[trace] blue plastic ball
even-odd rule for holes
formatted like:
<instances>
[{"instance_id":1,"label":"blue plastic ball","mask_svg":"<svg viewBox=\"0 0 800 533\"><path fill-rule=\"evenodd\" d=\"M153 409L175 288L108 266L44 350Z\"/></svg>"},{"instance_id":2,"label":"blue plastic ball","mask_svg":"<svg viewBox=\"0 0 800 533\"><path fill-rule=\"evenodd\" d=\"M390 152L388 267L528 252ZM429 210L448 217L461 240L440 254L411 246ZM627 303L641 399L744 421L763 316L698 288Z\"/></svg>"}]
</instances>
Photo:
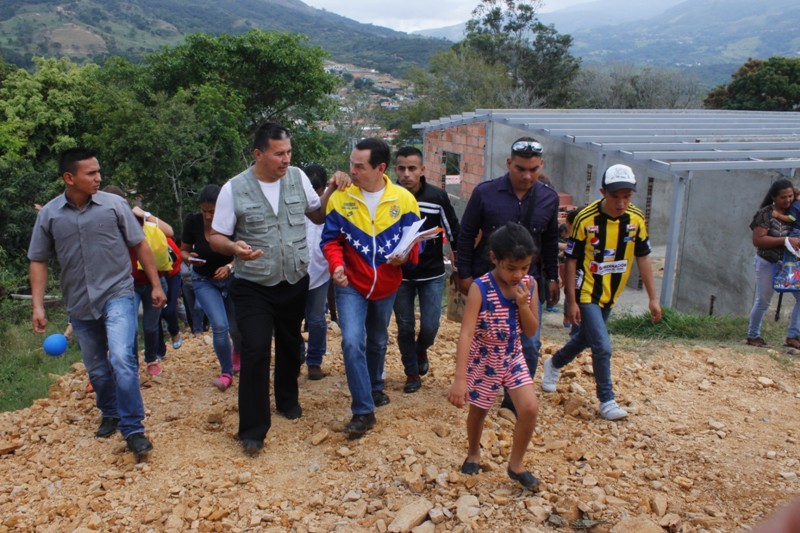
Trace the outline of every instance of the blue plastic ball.
<instances>
[{"instance_id":1,"label":"blue plastic ball","mask_svg":"<svg viewBox=\"0 0 800 533\"><path fill-rule=\"evenodd\" d=\"M64 334L56 333L46 337L43 343L43 349L48 355L56 357L63 355L67 349L68 341Z\"/></svg>"}]
</instances>

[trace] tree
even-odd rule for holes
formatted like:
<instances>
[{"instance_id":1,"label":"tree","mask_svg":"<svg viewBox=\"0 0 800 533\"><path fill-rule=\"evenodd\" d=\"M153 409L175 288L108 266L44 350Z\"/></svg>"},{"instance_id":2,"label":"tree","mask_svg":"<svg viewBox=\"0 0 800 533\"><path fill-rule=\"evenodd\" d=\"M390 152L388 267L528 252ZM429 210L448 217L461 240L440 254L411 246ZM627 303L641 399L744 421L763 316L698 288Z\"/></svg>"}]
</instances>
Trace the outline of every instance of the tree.
<instances>
[{"instance_id":1,"label":"tree","mask_svg":"<svg viewBox=\"0 0 800 533\"><path fill-rule=\"evenodd\" d=\"M327 97L337 86L339 78L324 71L323 59L327 55L322 49L306 45L307 37L297 34L253 30L237 35L223 34L217 37L203 34L192 34L187 36L184 44L149 55L146 60L149 84L153 89L175 94L182 88L207 84L229 87L243 103L249 120L248 128L252 131L263 121L269 119L286 122L292 119L311 120L324 116L329 110Z\"/></svg>"},{"instance_id":2,"label":"tree","mask_svg":"<svg viewBox=\"0 0 800 533\"><path fill-rule=\"evenodd\" d=\"M706 108L738 110L781 111L800 111L800 58L773 57L766 60L750 59L732 75L731 82L717 87L710 92L704 102Z\"/></svg>"},{"instance_id":3,"label":"tree","mask_svg":"<svg viewBox=\"0 0 800 533\"><path fill-rule=\"evenodd\" d=\"M0 278L10 277L17 281L24 278L28 265L26 254L36 214L33 203L45 203L63 189L63 181L56 177L55 166L45 171L34 170L31 160L0 160L0 251ZM21 286L25 283L21 281L15 286Z\"/></svg>"},{"instance_id":4,"label":"tree","mask_svg":"<svg viewBox=\"0 0 800 533\"><path fill-rule=\"evenodd\" d=\"M575 102L578 107L596 109L676 109L699 108L701 103L700 82L695 78L673 69L654 67L639 67L627 64L618 64L605 68L593 68L581 70L576 79L574 85L576 95Z\"/></svg>"},{"instance_id":5,"label":"tree","mask_svg":"<svg viewBox=\"0 0 800 533\"><path fill-rule=\"evenodd\" d=\"M138 96L131 87L109 87L94 100L87 110L88 119L96 125L82 137L85 144L102 148L102 163L112 182L137 191L148 207L173 224L181 224L184 212L184 204L208 183L222 183L247 165L239 158L245 145L239 130L244 112L242 102L222 89L209 84L180 90L174 96L161 92Z\"/></svg>"},{"instance_id":6,"label":"tree","mask_svg":"<svg viewBox=\"0 0 800 533\"><path fill-rule=\"evenodd\" d=\"M552 25L546 26L536 18L536 11L541 5L541 0L526 3L513 0L482 0L472 13L473 17L467 24L465 40L457 46L468 48L475 51L489 64L503 66L514 85L527 91L534 97L540 99L549 107L559 107L569 105L571 98L570 86L579 70L579 61L568 52L573 42L571 36L559 34Z\"/></svg>"},{"instance_id":7,"label":"tree","mask_svg":"<svg viewBox=\"0 0 800 533\"><path fill-rule=\"evenodd\" d=\"M0 84L1 86L8 75L9 75L19 68L12 64L6 62L0 53Z\"/></svg>"},{"instance_id":8,"label":"tree","mask_svg":"<svg viewBox=\"0 0 800 533\"><path fill-rule=\"evenodd\" d=\"M35 68L33 74L21 68L8 74L0 90L0 154L0 160L29 159L37 169L54 160L54 154L76 145L80 127L81 114L91 96L97 90L92 78L97 69L96 65L78 66L66 58L56 59L34 58Z\"/></svg>"},{"instance_id":9,"label":"tree","mask_svg":"<svg viewBox=\"0 0 800 533\"><path fill-rule=\"evenodd\" d=\"M457 47L449 51L438 53L432 57L430 67L426 70L416 68L409 71L409 79L413 84L414 100L405 105L397 112L384 116L384 122L387 126L399 129L400 143L415 137L419 134L412 128L413 124L447 115L480 108L488 108L517 106L527 107L535 103L528 94L515 88L502 65L488 63L476 52L468 48Z\"/></svg>"}]
</instances>

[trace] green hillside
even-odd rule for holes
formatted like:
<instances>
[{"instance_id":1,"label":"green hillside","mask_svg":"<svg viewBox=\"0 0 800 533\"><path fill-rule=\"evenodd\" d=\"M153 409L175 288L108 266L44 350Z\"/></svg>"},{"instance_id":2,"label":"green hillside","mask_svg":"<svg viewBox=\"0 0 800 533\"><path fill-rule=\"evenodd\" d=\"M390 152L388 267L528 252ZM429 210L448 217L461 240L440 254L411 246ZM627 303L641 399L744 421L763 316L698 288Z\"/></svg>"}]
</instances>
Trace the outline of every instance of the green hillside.
<instances>
[{"instance_id":1,"label":"green hillside","mask_svg":"<svg viewBox=\"0 0 800 533\"><path fill-rule=\"evenodd\" d=\"M99 61L112 54L132 58L163 46L181 43L185 34L199 32L212 34L244 32L254 28L302 33L310 36L310 43L328 50L333 59L400 75L411 65L426 65L431 55L450 46L446 41L415 36L372 25L364 24L309 6L298 0L73 0L69 1L3 0L0 4L0 52L6 61L25 66L29 65L33 55L53 56L65 55L77 60L88 59Z\"/></svg>"}]
</instances>

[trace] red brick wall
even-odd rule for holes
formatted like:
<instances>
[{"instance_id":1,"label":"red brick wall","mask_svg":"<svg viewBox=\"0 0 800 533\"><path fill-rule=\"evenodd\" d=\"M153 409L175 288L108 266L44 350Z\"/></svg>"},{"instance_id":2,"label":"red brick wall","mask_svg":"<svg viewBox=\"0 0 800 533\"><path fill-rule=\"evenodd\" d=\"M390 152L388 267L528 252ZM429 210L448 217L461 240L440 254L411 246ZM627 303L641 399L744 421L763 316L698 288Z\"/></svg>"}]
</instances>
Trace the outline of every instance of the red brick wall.
<instances>
[{"instance_id":1,"label":"red brick wall","mask_svg":"<svg viewBox=\"0 0 800 533\"><path fill-rule=\"evenodd\" d=\"M443 159L444 151L460 155L461 187L461 195L462 199L468 199L476 185L483 181L485 170L485 164L484 160L486 139L486 123L480 122L426 133L424 143L424 154L426 169L426 177L437 186L441 184L441 178L445 171Z\"/></svg>"}]
</instances>

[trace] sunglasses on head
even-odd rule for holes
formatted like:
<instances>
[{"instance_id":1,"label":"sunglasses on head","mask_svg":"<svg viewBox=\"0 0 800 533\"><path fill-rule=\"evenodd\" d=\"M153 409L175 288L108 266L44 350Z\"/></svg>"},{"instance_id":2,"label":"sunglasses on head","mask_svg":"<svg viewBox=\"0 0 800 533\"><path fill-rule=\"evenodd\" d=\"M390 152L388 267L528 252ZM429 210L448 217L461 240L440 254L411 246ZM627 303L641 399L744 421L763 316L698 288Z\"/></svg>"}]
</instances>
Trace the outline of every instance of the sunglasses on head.
<instances>
[{"instance_id":1,"label":"sunglasses on head","mask_svg":"<svg viewBox=\"0 0 800 533\"><path fill-rule=\"evenodd\" d=\"M516 153L525 154L543 154L543 147L540 143L533 141L517 141L512 144L512 152Z\"/></svg>"}]
</instances>

